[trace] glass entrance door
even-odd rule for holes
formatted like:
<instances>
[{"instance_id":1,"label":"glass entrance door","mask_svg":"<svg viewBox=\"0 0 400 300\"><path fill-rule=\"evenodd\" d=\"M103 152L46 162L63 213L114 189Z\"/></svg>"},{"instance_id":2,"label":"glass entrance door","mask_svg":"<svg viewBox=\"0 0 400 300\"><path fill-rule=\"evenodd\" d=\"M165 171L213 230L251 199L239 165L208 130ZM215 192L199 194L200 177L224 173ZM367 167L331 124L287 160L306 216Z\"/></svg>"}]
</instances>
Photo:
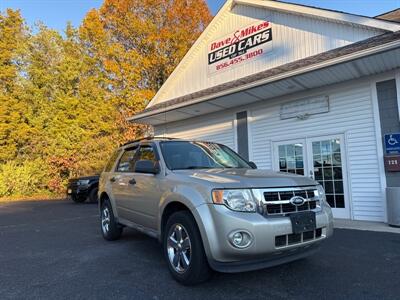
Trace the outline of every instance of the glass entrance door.
<instances>
[{"instance_id":1,"label":"glass entrance door","mask_svg":"<svg viewBox=\"0 0 400 300\"><path fill-rule=\"evenodd\" d=\"M350 218L350 214L347 184L347 175L344 145L344 138L341 134L337 136L332 136L307 139L307 151L309 155L309 159L308 163L310 171L309 174L324 187L327 199L327 201L332 208L335 218Z\"/></svg>"},{"instance_id":2,"label":"glass entrance door","mask_svg":"<svg viewBox=\"0 0 400 300\"><path fill-rule=\"evenodd\" d=\"M284 144L278 145L279 159L279 171L284 172L300 175L305 175L304 152L304 143L298 142L299 143Z\"/></svg>"},{"instance_id":3,"label":"glass entrance door","mask_svg":"<svg viewBox=\"0 0 400 300\"><path fill-rule=\"evenodd\" d=\"M346 165L344 157L344 139L342 135L313 138L293 141L275 143L275 157L274 169L278 171L290 173L312 177L324 187L327 197L327 201L331 207L336 218L350 218L350 213L348 197L346 170Z\"/></svg>"},{"instance_id":4,"label":"glass entrance door","mask_svg":"<svg viewBox=\"0 0 400 300\"><path fill-rule=\"evenodd\" d=\"M343 173L343 169L341 155L340 139L331 139L333 140L316 141L312 143L312 149L313 151L312 160L314 176L315 180L324 186L328 202L332 208L345 208L344 196Z\"/></svg>"}]
</instances>

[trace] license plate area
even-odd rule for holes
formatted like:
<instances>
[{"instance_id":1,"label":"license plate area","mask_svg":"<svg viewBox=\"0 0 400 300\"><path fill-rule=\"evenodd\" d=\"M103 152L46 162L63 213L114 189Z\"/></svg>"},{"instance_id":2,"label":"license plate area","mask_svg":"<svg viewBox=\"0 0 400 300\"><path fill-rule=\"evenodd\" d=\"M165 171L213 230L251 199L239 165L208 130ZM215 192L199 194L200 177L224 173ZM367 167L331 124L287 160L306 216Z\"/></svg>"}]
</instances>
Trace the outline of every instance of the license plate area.
<instances>
[{"instance_id":1,"label":"license plate area","mask_svg":"<svg viewBox=\"0 0 400 300\"><path fill-rule=\"evenodd\" d=\"M299 234L305 232L312 231L316 230L316 216L315 212L310 211L312 212L306 212L298 213L290 215L290 218L292 225L293 234Z\"/></svg>"}]
</instances>

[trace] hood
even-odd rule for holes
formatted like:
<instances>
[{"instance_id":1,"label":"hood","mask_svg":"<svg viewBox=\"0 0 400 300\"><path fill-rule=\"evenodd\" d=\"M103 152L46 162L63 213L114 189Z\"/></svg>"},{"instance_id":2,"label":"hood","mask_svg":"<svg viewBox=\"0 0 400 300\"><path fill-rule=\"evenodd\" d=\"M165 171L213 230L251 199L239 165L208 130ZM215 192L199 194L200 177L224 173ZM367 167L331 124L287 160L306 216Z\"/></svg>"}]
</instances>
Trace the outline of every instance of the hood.
<instances>
[{"instance_id":1,"label":"hood","mask_svg":"<svg viewBox=\"0 0 400 300\"><path fill-rule=\"evenodd\" d=\"M308 186L313 185L317 185L318 183L307 177L291 174L271 171L267 170L245 169L206 169L202 170L184 170L174 171L174 173L187 176L196 179L224 188L263 188L286 187Z\"/></svg>"},{"instance_id":2,"label":"hood","mask_svg":"<svg viewBox=\"0 0 400 300\"><path fill-rule=\"evenodd\" d=\"M73 182L81 180L99 180L99 175L95 175L91 176L87 176L75 178L70 179L70 180L68 181Z\"/></svg>"}]
</instances>

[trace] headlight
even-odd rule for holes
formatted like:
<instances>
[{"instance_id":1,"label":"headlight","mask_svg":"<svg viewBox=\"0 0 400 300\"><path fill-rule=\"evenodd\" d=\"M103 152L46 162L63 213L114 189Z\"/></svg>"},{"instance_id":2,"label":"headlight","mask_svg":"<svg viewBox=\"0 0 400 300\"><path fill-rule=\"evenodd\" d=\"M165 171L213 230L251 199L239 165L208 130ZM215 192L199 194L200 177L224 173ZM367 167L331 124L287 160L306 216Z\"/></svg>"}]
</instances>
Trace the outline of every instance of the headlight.
<instances>
[{"instance_id":1,"label":"headlight","mask_svg":"<svg viewBox=\"0 0 400 300\"><path fill-rule=\"evenodd\" d=\"M321 202L326 203L327 203L326 200L326 195L324 189L322 185L318 185L317 188L318 192L318 196Z\"/></svg>"},{"instance_id":2,"label":"headlight","mask_svg":"<svg viewBox=\"0 0 400 300\"><path fill-rule=\"evenodd\" d=\"M79 186L88 185L90 181L91 180L79 180L78 183Z\"/></svg>"},{"instance_id":3,"label":"headlight","mask_svg":"<svg viewBox=\"0 0 400 300\"><path fill-rule=\"evenodd\" d=\"M256 212L257 206L256 202L250 190L241 190L214 190L212 193L213 202L216 204L220 204L225 205L229 208L235 211L246 212Z\"/></svg>"}]
</instances>

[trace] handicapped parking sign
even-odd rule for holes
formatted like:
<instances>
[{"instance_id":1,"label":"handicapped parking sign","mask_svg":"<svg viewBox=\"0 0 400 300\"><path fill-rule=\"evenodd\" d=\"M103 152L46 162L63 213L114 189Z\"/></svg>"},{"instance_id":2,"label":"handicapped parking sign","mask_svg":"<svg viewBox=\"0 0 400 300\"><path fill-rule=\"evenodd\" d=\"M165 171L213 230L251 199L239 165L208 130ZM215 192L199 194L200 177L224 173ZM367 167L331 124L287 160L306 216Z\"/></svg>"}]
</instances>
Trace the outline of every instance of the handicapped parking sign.
<instances>
[{"instance_id":1,"label":"handicapped parking sign","mask_svg":"<svg viewBox=\"0 0 400 300\"><path fill-rule=\"evenodd\" d=\"M385 136L385 140L386 154L400 154L400 133L395 133L393 134L386 134Z\"/></svg>"}]
</instances>

